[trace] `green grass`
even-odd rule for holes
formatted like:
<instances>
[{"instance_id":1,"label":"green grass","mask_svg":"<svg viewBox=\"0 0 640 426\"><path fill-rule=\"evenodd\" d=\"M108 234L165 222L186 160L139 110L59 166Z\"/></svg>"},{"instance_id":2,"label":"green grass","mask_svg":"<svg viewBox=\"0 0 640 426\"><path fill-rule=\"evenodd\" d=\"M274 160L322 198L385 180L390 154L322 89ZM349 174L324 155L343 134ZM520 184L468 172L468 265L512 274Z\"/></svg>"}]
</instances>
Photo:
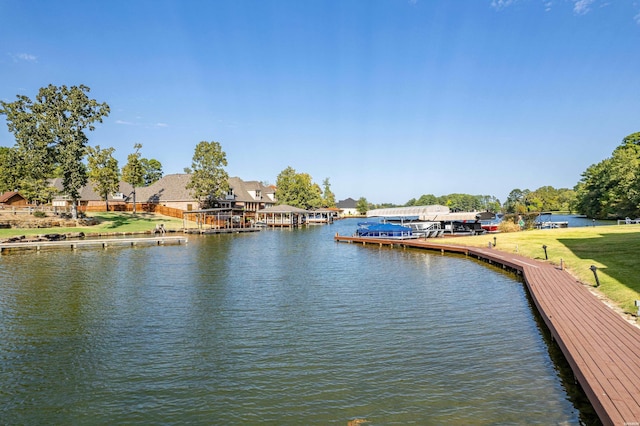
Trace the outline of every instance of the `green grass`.
<instances>
[{"instance_id":1,"label":"green grass","mask_svg":"<svg viewBox=\"0 0 640 426\"><path fill-rule=\"evenodd\" d=\"M147 231L154 231L156 224L164 224L167 230L181 230L184 222L180 219L149 213L138 213L134 215L130 212L101 212L99 213L90 213L86 216L96 218L100 222L94 226L63 227L43 228L24 228L0 229L0 238L7 238L22 235L28 236L52 233L58 233L83 232L86 234L95 233L105 234L112 233L139 233Z\"/></svg>"},{"instance_id":2,"label":"green grass","mask_svg":"<svg viewBox=\"0 0 640 426\"><path fill-rule=\"evenodd\" d=\"M482 247L486 247L496 237L496 249L511 253L515 252L531 258L558 265L563 262L566 269L581 282L595 286L595 276L590 268L592 264L598 268L597 272L600 283L599 291L608 299L627 313L636 313L635 300L640 300L640 225L612 225L608 226L552 229L548 230L534 230L510 233L489 234L478 236L444 239L445 243ZM543 245L547 246L548 261L545 257Z\"/></svg>"}]
</instances>

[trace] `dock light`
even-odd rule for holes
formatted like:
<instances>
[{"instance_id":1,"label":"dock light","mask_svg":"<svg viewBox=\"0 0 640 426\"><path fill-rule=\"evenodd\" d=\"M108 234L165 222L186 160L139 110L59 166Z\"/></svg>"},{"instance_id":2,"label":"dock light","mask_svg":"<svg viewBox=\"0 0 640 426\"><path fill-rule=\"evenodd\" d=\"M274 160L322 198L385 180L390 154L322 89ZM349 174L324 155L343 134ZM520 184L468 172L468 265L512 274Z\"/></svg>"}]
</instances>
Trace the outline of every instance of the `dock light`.
<instances>
[{"instance_id":1,"label":"dock light","mask_svg":"<svg viewBox=\"0 0 640 426\"><path fill-rule=\"evenodd\" d=\"M594 275L596 283L595 287L599 287L600 284L599 279L597 273L597 269L598 269L595 265L591 265L590 268Z\"/></svg>"},{"instance_id":2,"label":"dock light","mask_svg":"<svg viewBox=\"0 0 640 426\"><path fill-rule=\"evenodd\" d=\"M638 307L637 317L640 317L640 300L636 300L635 302L635 306Z\"/></svg>"},{"instance_id":3,"label":"dock light","mask_svg":"<svg viewBox=\"0 0 640 426\"><path fill-rule=\"evenodd\" d=\"M544 245L542 247L545 253L545 259L548 260L547 247L548 246Z\"/></svg>"}]
</instances>

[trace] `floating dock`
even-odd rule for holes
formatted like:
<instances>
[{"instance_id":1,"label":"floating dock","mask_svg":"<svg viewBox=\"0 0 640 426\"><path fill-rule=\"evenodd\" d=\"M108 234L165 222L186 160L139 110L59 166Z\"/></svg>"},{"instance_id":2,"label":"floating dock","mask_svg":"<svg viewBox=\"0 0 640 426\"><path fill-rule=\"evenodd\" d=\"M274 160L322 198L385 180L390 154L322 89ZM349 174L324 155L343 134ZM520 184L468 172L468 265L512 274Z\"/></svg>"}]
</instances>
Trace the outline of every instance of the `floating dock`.
<instances>
[{"instance_id":1,"label":"floating dock","mask_svg":"<svg viewBox=\"0 0 640 426\"><path fill-rule=\"evenodd\" d=\"M394 240L340 236L336 234L335 241L342 242L405 248L410 247L438 251L442 253L457 253L500 266L522 275L536 307L572 369L575 378L581 386L603 424L625 426L640 425L640 328L630 323L600 300L583 284L557 266L518 255L488 248L480 248L434 243L423 240Z\"/></svg>"},{"instance_id":2,"label":"floating dock","mask_svg":"<svg viewBox=\"0 0 640 426\"><path fill-rule=\"evenodd\" d=\"M86 248L104 248L113 247L155 245L166 245L187 244L187 238L176 236L167 236L163 237L158 237L120 238L98 239L71 239L59 241L44 241L0 243L0 254L3 254L14 251L57 249L67 249L74 250Z\"/></svg>"}]
</instances>

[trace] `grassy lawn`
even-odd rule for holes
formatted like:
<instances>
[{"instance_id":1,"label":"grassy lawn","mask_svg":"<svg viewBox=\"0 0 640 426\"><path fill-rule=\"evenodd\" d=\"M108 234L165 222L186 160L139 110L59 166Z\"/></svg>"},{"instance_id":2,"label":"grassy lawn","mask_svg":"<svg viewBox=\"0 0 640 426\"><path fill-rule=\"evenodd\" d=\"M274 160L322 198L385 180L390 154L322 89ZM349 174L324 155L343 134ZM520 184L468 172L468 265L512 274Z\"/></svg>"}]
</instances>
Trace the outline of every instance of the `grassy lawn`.
<instances>
[{"instance_id":1,"label":"grassy lawn","mask_svg":"<svg viewBox=\"0 0 640 426\"><path fill-rule=\"evenodd\" d=\"M183 222L181 219L173 218L152 213L138 213L134 215L130 212L99 212L97 213L88 213L87 216L98 220L100 224L93 226L43 228L0 229L0 238L6 238L21 235L30 236L51 233L58 233L83 232L86 234L95 233L105 234L112 233L137 233L154 230L157 224L164 224L166 230L182 230Z\"/></svg>"},{"instance_id":2,"label":"grassy lawn","mask_svg":"<svg viewBox=\"0 0 640 426\"><path fill-rule=\"evenodd\" d=\"M595 285L595 278L590 266L595 264L600 282L599 291L608 299L628 313L637 313L636 300L640 300L640 225L613 225L605 226L523 231L519 232L491 234L451 239L445 239L444 242L459 245L486 247L496 236L496 245L495 249L513 253L517 252L522 255L539 260L559 265L562 259L567 270L583 283ZM543 245L547 246L548 261L545 257Z\"/></svg>"}]
</instances>

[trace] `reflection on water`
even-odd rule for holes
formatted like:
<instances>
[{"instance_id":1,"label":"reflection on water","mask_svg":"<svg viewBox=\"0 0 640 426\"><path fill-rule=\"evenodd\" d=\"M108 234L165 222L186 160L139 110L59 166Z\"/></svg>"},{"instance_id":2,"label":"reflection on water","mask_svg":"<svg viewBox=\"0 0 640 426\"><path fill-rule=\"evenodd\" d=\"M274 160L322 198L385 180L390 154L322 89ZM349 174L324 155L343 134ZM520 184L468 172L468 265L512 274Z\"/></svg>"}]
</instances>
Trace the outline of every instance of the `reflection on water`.
<instances>
[{"instance_id":1,"label":"reflection on water","mask_svg":"<svg viewBox=\"0 0 640 426\"><path fill-rule=\"evenodd\" d=\"M196 424L342 424L362 418L377 424L579 424L580 414L572 405L530 307L523 285L512 277L465 259L409 250L357 246L332 242L333 233L349 234L355 227L355 221L347 220L335 224L291 231L277 230L241 235L190 237L188 246L175 246L19 254L0 257L0 419L9 424L191 423Z\"/></svg>"}]
</instances>

